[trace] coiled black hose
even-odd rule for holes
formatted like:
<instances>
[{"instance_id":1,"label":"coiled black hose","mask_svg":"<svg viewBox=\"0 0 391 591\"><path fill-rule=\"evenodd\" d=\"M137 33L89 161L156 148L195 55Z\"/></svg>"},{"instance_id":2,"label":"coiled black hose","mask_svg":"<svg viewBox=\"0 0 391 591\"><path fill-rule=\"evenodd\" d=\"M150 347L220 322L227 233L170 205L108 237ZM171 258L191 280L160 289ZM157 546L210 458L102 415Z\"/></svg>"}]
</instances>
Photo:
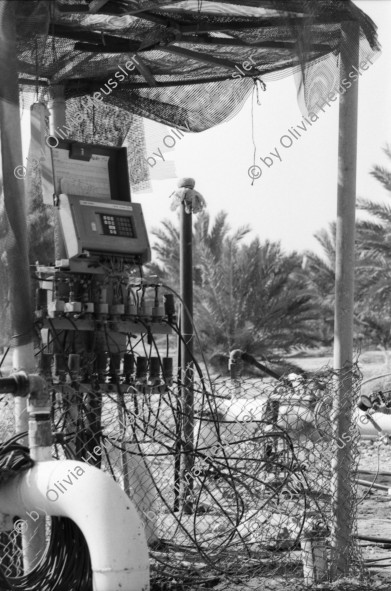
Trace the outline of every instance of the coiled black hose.
<instances>
[{"instance_id":1,"label":"coiled black hose","mask_svg":"<svg viewBox=\"0 0 391 591\"><path fill-rule=\"evenodd\" d=\"M15 577L7 576L0 565L0 591L92 591L92 576L90 556L86 541L81 531L75 523L70 519L62 517L52 517L50 540L40 561L27 575ZM9 439L6 443L0 444L0 484L28 469L34 465L34 461L30 458L28 449L16 442L27 434L23 433Z\"/></svg>"}]
</instances>

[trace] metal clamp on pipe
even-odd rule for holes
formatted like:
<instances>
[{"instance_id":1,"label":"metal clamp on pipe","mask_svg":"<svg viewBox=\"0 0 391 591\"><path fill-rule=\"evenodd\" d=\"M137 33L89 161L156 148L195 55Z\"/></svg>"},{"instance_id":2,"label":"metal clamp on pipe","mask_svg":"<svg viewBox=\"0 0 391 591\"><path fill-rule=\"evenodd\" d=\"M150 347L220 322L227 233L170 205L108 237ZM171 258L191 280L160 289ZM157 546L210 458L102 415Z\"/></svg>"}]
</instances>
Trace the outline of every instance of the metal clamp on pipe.
<instances>
[{"instance_id":1,"label":"metal clamp on pipe","mask_svg":"<svg viewBox=\"0 0 391 591\"><path fill-rule=\"evenodd\" d=\"M50 404L50 398L46 381L41 376L34 374L28 375L29 383L29 392L27 406L27 410L29 414L29 446L32 458L37 461L47 461L51 460L52 433L51 431Z\"/></svg>"},{"instance_id":2,"label":"metal clamp on pipe","mask_svg":"<svg viewBox=\"0 0 391 591\"><path fill-rule=\"evenodd\" d=\"M27 408L29 415L29 445L34 460L47 460L51 459L49 452L52 444L52 440L50 418L50 399L46 382L41 376L20 371L13 374L7 377L0 378L0 393L10 393L15 396L24 397L28 396Z\"/></svg>"},{"instance_id":3,"label":"metal clamp on pipe","mask_svg":"<svg viewBox=\"0 0 391 591\"><path fill-rule=\"evenodd\" d=\"M36 374L28 374L23 371L12 373L9 377L0 377L0 394L12 394L18 397L24 397L28 396L28 412L31 414L50 414L50 401L46 381L40 376Z\"/></svg>"},{"instance_id":4,"label":"metal clamp on pipe","mask_svg":"<svg viewBox=\"0 0 391 591\"><path fill-rule=\"evenodd\" d=\"M27 409L30 415L50 415L50 398L46 380L36 374L31 374L28 376L29 382L29 391Z\"/></svg>"},{"instance_id":5,"label":"metal clamp on pipe","mask_svg":"<svg viewBox=\"0 0 391 591\"><path fill-rule=\"evenodd\" d=\"M50 413L50 398L46 381L39 375L21 371L0 379L0 393L10 393L19 398L27 396L27 410L29 415L28 428L28 442L31 458L37 462L47 462L51 460L51 453L52 439ZM34 528L30 528L22 534L23 544L23 558L26 569L33 568L39 561L44 552L46 545L46 532L45 517L40 517L37 524L34 519ZM31 521L30 516L25 518Z\"/></svg>"},{"instance_id":6,"label":"metal clamp on pipe","mask_svg":"<svg viewBox=\"0 0 391 591\"><path fill-rule=\"evenodd\" d=\"M12 394L16 396L26 397L29 392L29 375L25 372L21 371L13 374L7 377L0 377L0 394Z\"/></svg>"}]
</instances>

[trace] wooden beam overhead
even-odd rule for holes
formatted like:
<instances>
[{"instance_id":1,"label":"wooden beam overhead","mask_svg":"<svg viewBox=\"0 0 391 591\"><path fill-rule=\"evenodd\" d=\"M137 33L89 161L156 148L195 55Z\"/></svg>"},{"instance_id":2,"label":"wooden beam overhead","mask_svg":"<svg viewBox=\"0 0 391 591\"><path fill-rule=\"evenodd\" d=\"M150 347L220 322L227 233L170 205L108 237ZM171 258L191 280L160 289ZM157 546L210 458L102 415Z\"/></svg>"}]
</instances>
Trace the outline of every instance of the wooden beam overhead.
<instances>
[{"instance_id":1,"label":"wooden beam overhead","mask_svg":"<svg viewBox=\"0 0 391 591\"><path fill-rule=\"evenodd\" d=\"M162 49L165 47L172 47L174 43L195 45L227 47L238 47L252 49L280 49L294 51L296 46L296 42L284 41L268 41L249 44L239 39L232 39L226 38L218 39L210 37L192 36L187 36L175 41L162 43L158 41L152 45L142 47L141 43L125 39L114 43L97 44L77 42L75 45L75 50L96 53L122 53L144 51L155 49ZM333 48L325 44L311 44L311 52L332 52Z\"/></svg>"},{"instance_id":2,"label":"wooden beam overhead","mask_svg":"<svg viewBox=\"0 0 391 591\"><path fill-rule=\"evenodd\" d=\"M58 5L56 6L56 10L60 13L88 13L89 9L88 5L82 4L75 4L73 5Z\"/></svg>"},{"instance_id":3,"label":"wooden beam overhead","mask_svg":"<svg viewBox=\"0 0 391 591\"><path fill-rule=\"evenodd\" d=\"M101 45L92 43L88 43L76 42L74 48L76 51L80 51L92 53L113 54L117 53L119 54L139 51L140 47L140 42L136 42L129 40L124 40L119 43Z\"/></svg>"},{"instance_id":4,"label":"wooden beam overhead","mask_svg":"<svg viewBox=\"0 0 391 591\"><path fill-rule=\"evenodd\" d=\"M132 60L135 62L136 66L140 73L145 79L147 81L148 85L152 87L156 87L157 83L150 69L145 63L139 54L138 56L137 54L137 59Z\"/></svg>"},{"instance_id":5,"label":"wooden beam overhead","mask_svg":"<svg viewBox=\"0 0 391 591\"><path fill-rule=\"evenodd\" d=\"M96 13L102 9L110 0L92 0L92 1L89 5L89 13L93 13L92 14Z\"/></svg>"},{"instance_id":6,"label":"wooden beam overhead","mask_svg":"<svg viewBox=\"0 0 391 591\"><path fill-rule=\"evenodd\" d=\"M340 24L340 20L336 17L325 16L316 18L305 17L299 18L291 18L288 25L286 17L273 17L266 19L258 19L253 17L241 22L233 23L207 23L181 24L180 29L182 33L188 33L229 31L281 27L290 28L293 26L301 27L303 25L316 26L334 24Z\"/></svg>"},{"instance_id":7,"label":"wooden beam overhead","mask_svg":"<svg viewBox=\"0 0 391 591\"><path fill-rule=\"evenodd\" d=\"M234 70L236 69L237 64L233 61L221 58L216 58L210 55L181 48L176 46L171 45L169 46L161 46L159 49L166 52L183 56L207 64L220 67L225 69ZM259 71L254 69L253 75L259 75Z\"/></svg>"},{"instance_id":8,"label":"wooden beam overhead","mask_svg":"<svg viewBox=\"0 0 391 591\"><path fill-rule=\"evenodd\" d=\"M49 30L49 34L53 37L63 38L75 41L95 43L97 44L102 43L102 35L99 33L78 29L74 27L66 25L62 25L53 23ZM105 36L105 40L106 38L113 39L119 39L113 36Z\"/></svg>"},{"instance_id":9,"label":"wooden beam overhead","mask_svg":"<svg viewBox=\"0 0 391 591\"><path fill-rule=\"evenodd\" d=\"M198 44L216 46L239 47L245 47L251 49L270 49L294 49L296 45L296 41L264 41L252 43L247 43L241 39L219 38L213 37L209 37L205 35L200 35L192 36L188 35L181 38L177 43L194 44ZM316 51L332 51L332 48L326 44L311 44L311 50Z\"/></svg>"},{"instance_id":10,"label":"wooden beam overhead","mask_svg":"<svg viewBox=\"0 0 391 591\"><path fill-rule=\"evenodd\" d=\"M37 86L37 80L28 78L19 77L18 81L19 85L32 86ZM49 84L48 80L44 80L40 79L38 81L39 86L49 86Z\"/></svg>"}]
</instances>

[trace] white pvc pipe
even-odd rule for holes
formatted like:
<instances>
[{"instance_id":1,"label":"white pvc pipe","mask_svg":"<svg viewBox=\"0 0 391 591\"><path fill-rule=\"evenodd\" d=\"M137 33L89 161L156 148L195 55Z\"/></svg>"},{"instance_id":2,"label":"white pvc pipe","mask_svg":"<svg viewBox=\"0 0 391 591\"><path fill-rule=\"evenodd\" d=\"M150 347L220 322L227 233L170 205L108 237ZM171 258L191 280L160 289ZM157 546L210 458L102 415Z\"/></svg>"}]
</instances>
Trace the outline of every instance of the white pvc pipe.
<instances>
[{"instance_id":1,"label":"white pvc pipe","mask_svg":"<svg viewBox=\"0 0 391 591\"><path fill-rule=\"evenodd\" d=\"M24 371L29 374L34 373L36 364L34 354L33 342L28 342L30 343L16 346L13 352L12 362L13 372L20 371ZM28 422L29 416L27 410L27 398L18 396L14 398L15 410L14 409L15 422L15 430L16 434L28 431ZM27 437L20 441L21 444L27 445Z\"/></svg>"},{"instance_id":2,"label":"white pvc pipe","mask_svg":"<svg viewBox=\"0 0 391 591\"><path fill-rule=\"evenodd\" d=\"M354 418L358 424L359 429L362 439L371 439L378 440L380 435L379 433L372 423L365 419L365 413L358 409L356 414L355 412ZM376 412L370 416L374 419L374 420L379 426L386 435L391 436L391 415L387 415L380 413Z\"/></svg>"},{"instance_id":3,"label":"white pvc pipe","mask_svg":"<svg viewBox=\"0 0 391 591\"><path fill-rule=\"evenodd\" d=\"M50 98L47 104L47 107L49 111L49 130L51 135L57 137L56 133L56 129L59 128L61 133L62 129L66 124L66 107L64 91L64 85L54 85L49 88L49 94Z\"/></svg>"},{"instance_id":4,"label":"white pvc pipe","mask_svg":"<svg viewBox=\"0 0 391 591\"><path fill-rule=\"evenodd\" d=\"M41 518L35 522L27 515L25 519L27 526L26 530L22 532L22 539L24 574L26 574L33 569L40 560L43 555L46 543L46 527L45 518ZM12 359L13 371L24 371L28 374L34 373L36 364L34 354L33 342L22 345L15 346ZM29 428L29 417L27 407L27 397L15 396L14 401L15 434L27 432ZM24 445L28 446L28 436L18 441ZM36 460L45 458L34 457L34 452L32 458ZM51 456L51 447L48 452ZM48 457L44 459L52 459Z\"/></svg>"},{"instance_id":5,"label":"white pvc pipe","mask_svg":"<svg viewBox=\"0 0 391 591\"><path fill-rule=\"evenodd\" d=\"M93 591L149 591L149 564L147 544L143 525L132 502L117 484L105 473L85 463L67 460L38 463L31 469L0 487L0 512L22 516L27 511L44 515L68 517L76 523L85 537L90 553L93 576Z\"/></svg>"}]
</instances>

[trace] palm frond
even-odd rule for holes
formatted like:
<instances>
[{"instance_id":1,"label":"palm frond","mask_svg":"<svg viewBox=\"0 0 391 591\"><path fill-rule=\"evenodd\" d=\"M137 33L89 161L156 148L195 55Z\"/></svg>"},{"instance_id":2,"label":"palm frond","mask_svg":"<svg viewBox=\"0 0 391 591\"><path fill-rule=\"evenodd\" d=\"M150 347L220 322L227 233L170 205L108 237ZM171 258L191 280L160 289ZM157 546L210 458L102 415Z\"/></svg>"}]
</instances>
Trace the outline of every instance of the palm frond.
<instances>
[{"instance_id":1,"label":"palm frond","mask_svg":"<svg viewBox=\"0 0 391 591\"><path fill-rule=\"evenodd\" d=\"M387 191L391 191L391 172L383 166L375 165L371 171L370 173L374 178L380 182Z\"/></svg>"}]
</instances>

